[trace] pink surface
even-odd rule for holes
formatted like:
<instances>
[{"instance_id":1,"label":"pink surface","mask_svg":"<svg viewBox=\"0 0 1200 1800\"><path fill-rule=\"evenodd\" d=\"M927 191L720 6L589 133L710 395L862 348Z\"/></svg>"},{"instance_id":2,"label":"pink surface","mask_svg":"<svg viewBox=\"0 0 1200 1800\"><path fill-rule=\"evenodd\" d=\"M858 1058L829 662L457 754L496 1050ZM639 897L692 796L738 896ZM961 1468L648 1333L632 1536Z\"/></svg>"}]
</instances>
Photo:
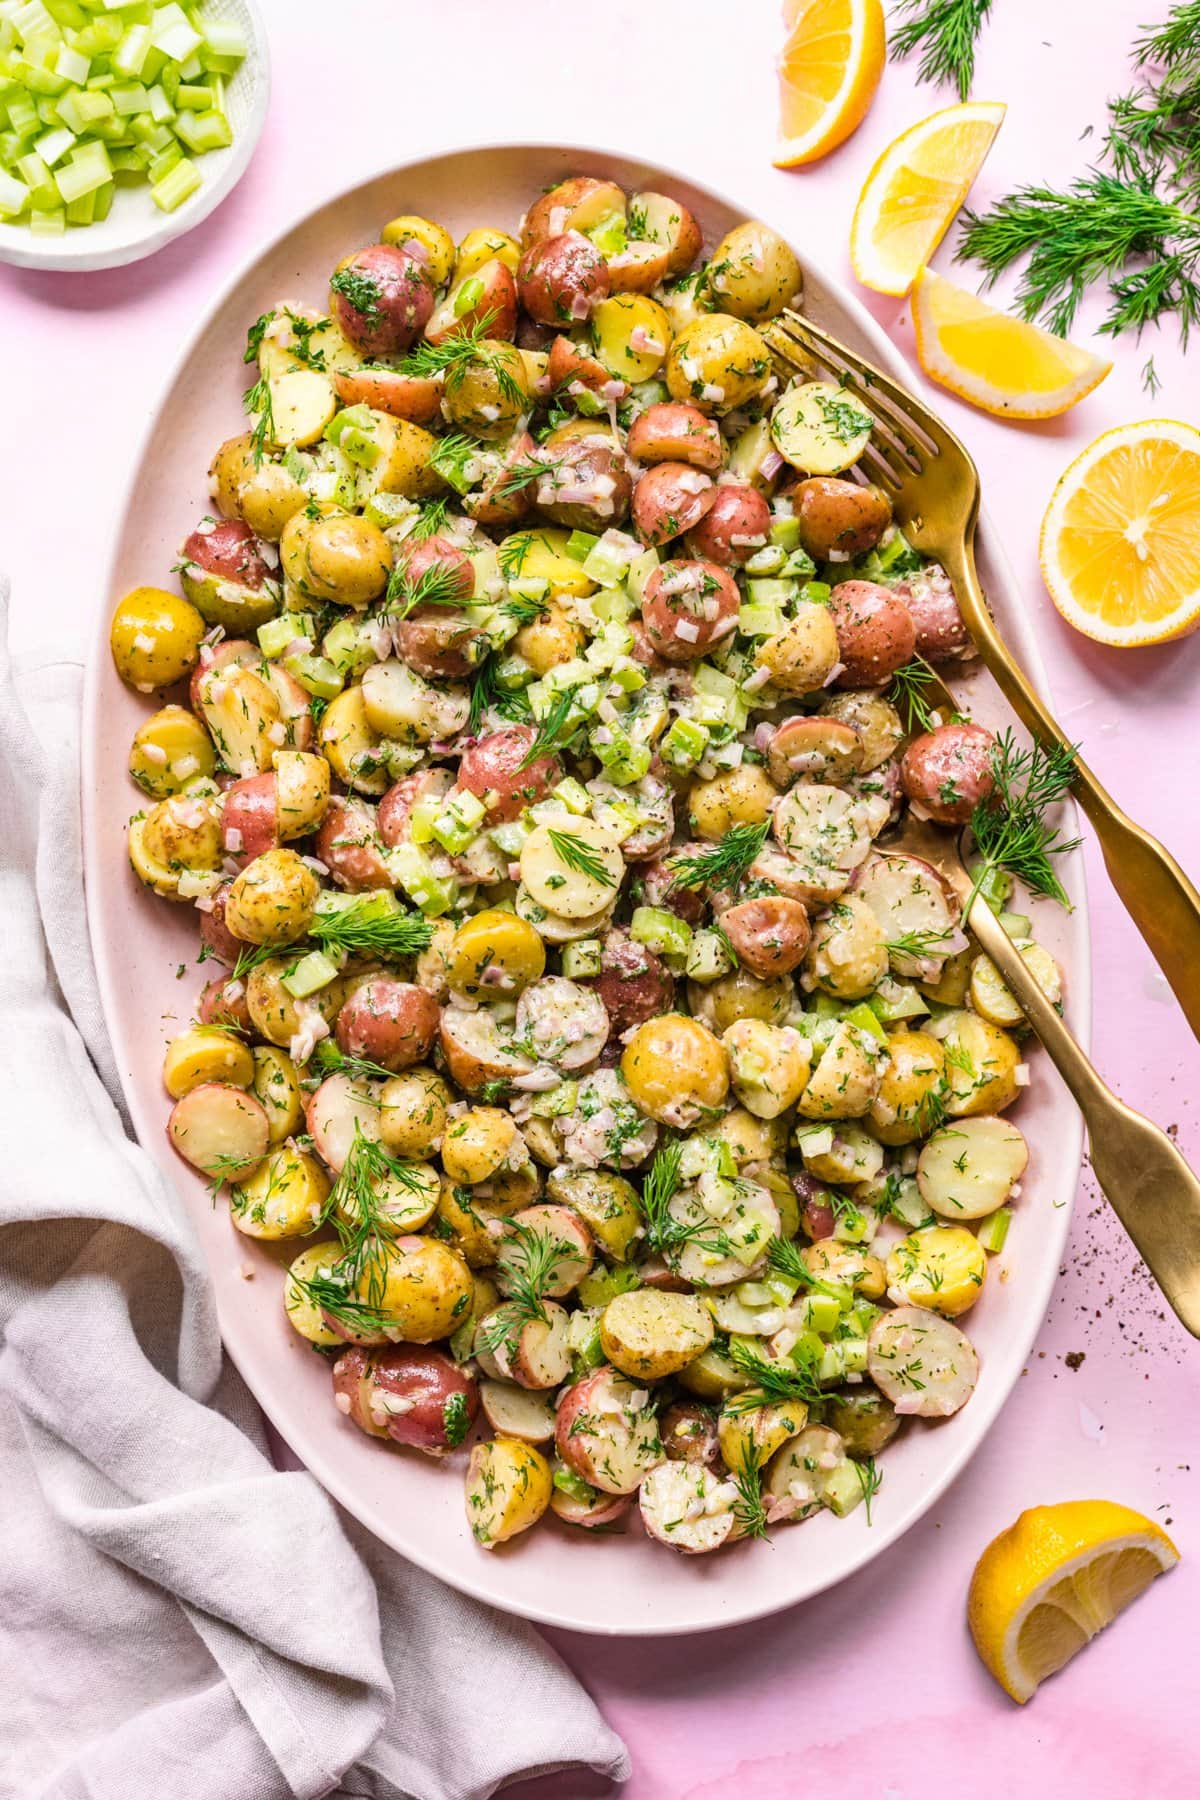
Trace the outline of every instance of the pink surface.
<instances>
[{"instance_id":1,"label":"pink surface","mask_svg":"<svg viewBox=\"0 0 1200 1800\"><path fill-rule=\"evenodd\" d=\"M1196 1791L1191 1756L1200 1511L1192 1462L1200 1353L1168 1317L1086 1178L1062 1281L1026 1377L975 1463L921 1526L863 1576L780 1620L689 1643L622 1646L555 1634L555 1641L629 1740L635 1764L630 1800L704 1800L733 1786L741 1800L834 1788L849 1800L915 1797L939 1780L982 1800L1014 1789L1106 1797L1144 1788L1168 1800ZM952 97L913 87L908 67L891 68L869 121L847 147L813 171L788 175L769 168L773 4L615 0L584 28L548 0L507 8L465 0L420 12L357 1L265 0L278 85L260 152L238 192L196 232L141 268L73 278L0 271L0 308L10 350L0 388L7 430L0 552L16 583L15 645L80 655L96 600L96 531L105 532L164 365L220 280L288 217L365 172L464 138L586 135L691 168L697 178L754 200L845 278L848 219L862 175L891 134ZM978 458L987 500L1040 629L1057 711L1111 789L1200 876L1195 780L1200 733L1191 696L1200 666L1200 637L1156 652L1116 654L1086 644L1057 621L1036 571L1036 527L1055 478L1093 434L1125 420L1161 414L1197 418L1199 397L1169 334L1118 347L1114 374L1067 419L1036 428L1000 425L947 398L938 402ZM977 1550L1026 1504L1093 1493L1123 1500L1173 1523L1185 1563L1020 1714L978 1670L961 1622L964 1590ZM1137 0L1004 0L982 46L976 95L1007 100L1010 114L975 194L979 201L1022 180L1064 177L1085 165L1084 128L1102 126L1104 97L1124 82L1123 49L1142 19L1166 9ZM1181 1144L1200 1159L1194 1091L1198 1051L1141 942L1111 897L1098 856L1089 853L1096 969L1095 1060L1128 1100L1179 1130ZM524 1789L530 1800L584 1800L604 1787L572 1776ZM869 300L902 349L912 344L902 302ZM1155 402L1141 393L1137 371L1152 349L1163 388ZM1073 1372L1061 1359L1079 1350L1087 1359Z\"/></svg>"}]
</instances>

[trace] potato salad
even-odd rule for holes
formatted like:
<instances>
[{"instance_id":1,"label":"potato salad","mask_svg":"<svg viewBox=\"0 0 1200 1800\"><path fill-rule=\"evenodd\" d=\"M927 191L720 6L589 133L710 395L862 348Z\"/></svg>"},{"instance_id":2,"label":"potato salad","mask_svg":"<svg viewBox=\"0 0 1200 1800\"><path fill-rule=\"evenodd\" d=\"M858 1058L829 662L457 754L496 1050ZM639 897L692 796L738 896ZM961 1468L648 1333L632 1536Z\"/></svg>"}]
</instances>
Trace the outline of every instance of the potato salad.
<instances>
[{"instance_id":1,"label":"potato salad","mask_svg":"<svg viewBox=\"0 0 1200 1800\"><path fill-rule=\"evenodd\" d=\"M874 427L867 391L778 374L760 326L801 299L801 266L773 229L745 221L705 254L699 225L679 200L580 175L536 197L516 228L485 223L456 243L435 219L399 216L332 270L319 301L287 296L247 327L248 426L219 446L171 587L138 587L117 604L110 643L120 678L151 699L128 761L143 800L128 829L132 872L158 897L194 909L207 981L164 1063L170 1145L227 1200L232 1230L287 1251L281 1302L293 1327L330 1365L330 1405L382 1445L460 1461L469 1530L489 1550L552 1515L567 1528L639 1526L668 1549L699 1555L820 1512L871 1511L885 1449L908 1420L941 1421L970 1401L978 1372L968 1321L1004 1241L1028 1152L1007 1112L1026 1086L1022 1015L931 865L888 845L904 809L957 828L993 790L996 742L983 728L922 703L930 665L971 653L949 580L914 552L856 466ZM1051 993L1059 972L1011 911L1003 919Z\"/></svg>"}]
</instances>

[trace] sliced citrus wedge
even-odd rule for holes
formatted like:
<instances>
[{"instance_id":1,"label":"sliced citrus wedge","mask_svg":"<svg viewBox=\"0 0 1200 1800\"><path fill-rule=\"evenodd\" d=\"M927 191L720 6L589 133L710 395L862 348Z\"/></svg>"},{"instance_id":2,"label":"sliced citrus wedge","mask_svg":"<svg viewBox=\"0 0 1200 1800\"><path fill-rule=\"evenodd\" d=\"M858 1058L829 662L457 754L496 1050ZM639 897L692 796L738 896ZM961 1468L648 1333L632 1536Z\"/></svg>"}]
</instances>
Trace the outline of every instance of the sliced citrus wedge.
<instances>
[{"instance_id":1,"label":"sliced citrus wedge","mask_svg":"<svg viewBox=\"0 0 1200 1800\"><path fill-rule=\"evenodd\" d=\"M860 193L851 227L850 250L855 274L863 284L881 293L905 295L952 223L984 161L1007 111L1000 103L972 103L953 106L934 113L897 137L878 157Z\"/></svg>"},{"instance_id":2,"label":"sliced citrus wedge","mask_svg":"<svg viewBox=\"0 0 1200 1800\"><path fill-rule=\"evenodd\" d=\"M880 82L886 55L886 33L881 0L790 0L784 14L789 32L779 60L780 109L778 138L773 160L778 167L791 167L812 162L842 143L862 122Z\"/></svg>"},{"instance_id":3,"label":"sliced citrus wedge","mask_svg":"<svg viewBox=\"0 0 1200 1800\"><path fill-rule=\"evenodd\" d=\"M1146 1516L1114 1502L1087 1500L1027 1509L983 1551L974 1571L968 1597L968 1623L979 1655L990 1673L1012 1698L1024 1704L1046 1678L1058 1671L1159 1576L1177 1563L1180 1553L1163 1530Z\"/></svg>"},{"instance_id":4,"label":"sliced citrus wedge","mask_svg":"<svg viewBox=\"0 0 1200 1800\"><path fill-rule=\"evenodd\" d=\"M934 381L986 411L1002 417L1038 420L1064 413L1100 383L1112 368L1111 362L1027 322L1009 316L928 269L922 269L914 282L911 299L918 360L923 370Z\"/></svg>"},{"instance_id":5,"label":"sliced citrus wedge","mask_svg":"<svg viewBox=\"0 0 1200 1800\"><path fill-rule=\"evenodd\" d=\"M1127 424L1101 435L1074 460L1059 480L1041 526L1040 553L1043 576L1056 608L1073 627L1103 643L1117 647L1154 645L1179 637L1200 626L1200 431L1185 423L1158 419Z\"/></svg>"}]
</instances>

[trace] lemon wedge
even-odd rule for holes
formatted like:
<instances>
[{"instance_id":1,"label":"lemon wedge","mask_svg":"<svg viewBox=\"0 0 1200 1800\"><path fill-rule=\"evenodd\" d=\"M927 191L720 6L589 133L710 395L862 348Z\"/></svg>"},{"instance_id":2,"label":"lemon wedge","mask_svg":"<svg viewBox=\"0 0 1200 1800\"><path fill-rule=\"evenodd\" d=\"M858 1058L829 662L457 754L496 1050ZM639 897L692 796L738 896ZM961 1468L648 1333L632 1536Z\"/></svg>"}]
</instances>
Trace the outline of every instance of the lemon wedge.
<instances>
[{"instance_id":1,"label":"lemon wedge","mask_svg":"<svg viewBox=\"0 0 1200 1800\"><path fill-rule=\"evenodd\" d=\"M1112 363L1062 338L1006 314L930 270L920 270L912 291L911 302L919 364L931 379L984 410L1002 417L1034 419L1053 417L1069 409L1099 384L1112 369Z\"/></svg>"},{"instance_id":2,"label":"lemon wedge","mask_svg":"<svg viewBox=\"0 0 1200 1800\"><path fill-rule=\"evenodd\" d=\"M976 1565L968 1595L968 1622L977 1651L990 1673L1013 1699L1023 1704L1048 1677L1059 1670L1151 1584L1154 1578L1172 1568L1180 1558L1175 1545L1156 1523L1132 1509L1108 1501L1088 1500L1036 1507L1027 1511L987 1546Z\"/></svg>"},{"instance_id":3,"label":"lemon wedge","mask_svg":"<svg viewBox=\"0 0 1200 1800\"><path fill-rule=\"evenodd\" d=\"M1200 626L1200 431L1188 424L1161 418L1127 424L1101 435L1072 462L1059 481L1041 525L1040 556L1044 580L1057 609L1072 627L1101 642L1116 647L1156 645L1184 635Z\"/></svg>"},{"instance_id":4,"label":"lemon wedge","mask_svg":"<svg viewBox=\"0 0 1200 1800\"><path fill-rule=\"evenodd\" d=\"M878 157L860 193L851 227L850 252L855 274L864 285L884 294L907 295L920 269L930 260L962 204L989 151L1007 110L999 103L967 103L940 110L899 135Z\"/></svg>"},{"instance_id":5,"label":"lemon wedge","mask_svg":"<svg viewBox=\"0 0 1200 1800\"><path fill-rule=\"evenodd\" d=\"M779 60L779 133L773 160L778 167L794 167L817 160L848 138L864 118L880 82L886 57L886 32L881 0L790 0L784 11L788 35Z\"/></svg>"}]
</instances>

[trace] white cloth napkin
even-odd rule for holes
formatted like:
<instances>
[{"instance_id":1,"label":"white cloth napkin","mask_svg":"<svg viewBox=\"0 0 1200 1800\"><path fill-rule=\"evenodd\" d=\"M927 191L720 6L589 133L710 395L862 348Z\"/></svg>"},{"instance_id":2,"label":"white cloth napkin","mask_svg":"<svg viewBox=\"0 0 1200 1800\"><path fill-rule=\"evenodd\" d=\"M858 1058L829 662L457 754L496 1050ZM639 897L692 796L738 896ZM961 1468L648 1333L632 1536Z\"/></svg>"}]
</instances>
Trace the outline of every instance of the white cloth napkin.
<instances>
[{"instance_id":1,"label":"white cloth napkin","mask_svg":"<svg viewBox=\"0 0 1200 1800\"><path fill-rule=\"evenodd\" d=\"M563 1665L530 1629L461 1596L401 1561L337 1509L310 1475L271 1468L258 1410L221 1351L212 1296L198 1246L178 1198L123 1127L115 1068L102 1019L84 916L78 793L79 665L61 663L14 677L5 651L7 587L0 578L0 1327L0 1795L80 1800L266 1800L334 1794L381 1800L479 1800L521 1776L584 1765L623 1781L630 1771L623 1747Z\"/></svg>"}]
</instances>

